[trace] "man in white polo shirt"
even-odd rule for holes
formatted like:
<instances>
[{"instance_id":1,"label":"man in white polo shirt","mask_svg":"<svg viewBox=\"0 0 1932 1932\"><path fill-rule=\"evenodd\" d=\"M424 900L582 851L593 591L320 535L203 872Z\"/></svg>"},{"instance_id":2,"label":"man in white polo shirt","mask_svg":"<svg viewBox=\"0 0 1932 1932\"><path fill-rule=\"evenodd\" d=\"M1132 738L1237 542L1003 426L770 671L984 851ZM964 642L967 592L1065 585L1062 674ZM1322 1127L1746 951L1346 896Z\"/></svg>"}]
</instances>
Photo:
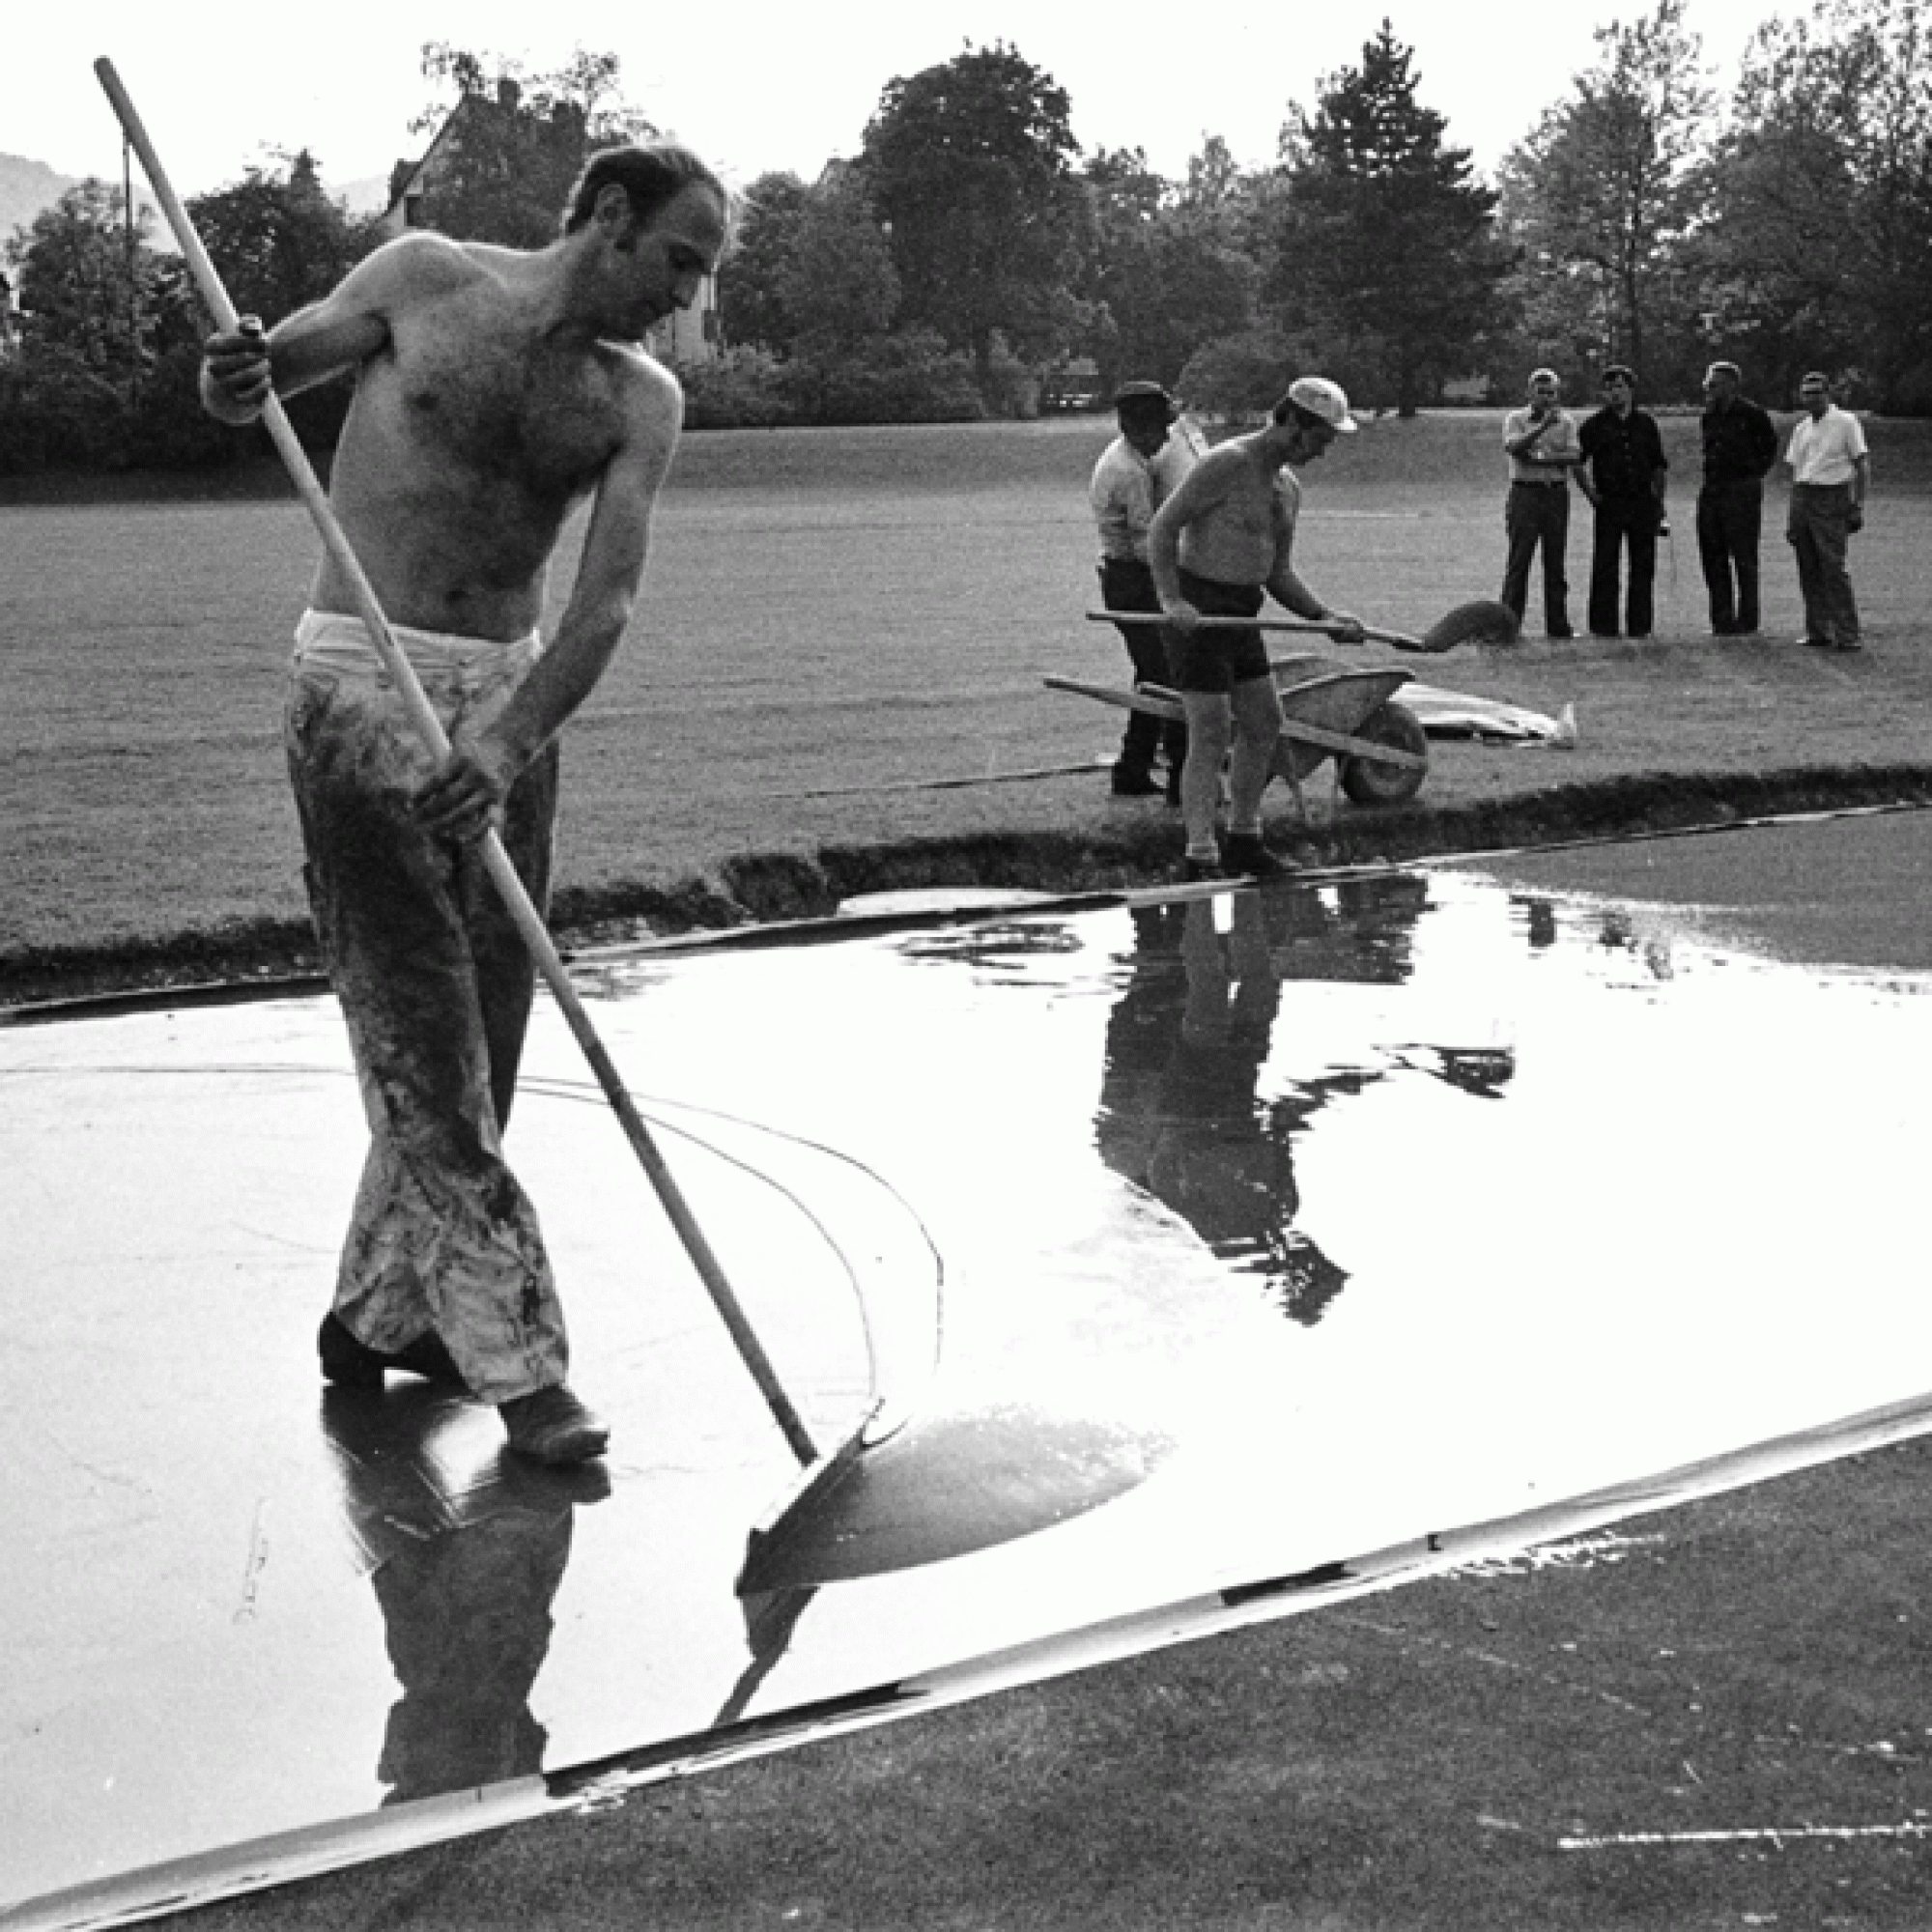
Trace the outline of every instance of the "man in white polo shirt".
<instances>
[{"instance_id":1,"label":"man in white polo shirt","mask_svg":"<svg viewBox=\"0 0 1932 1932\"><path fill-rule=\"evenodd\" d=\"M1794 548L1804 608L1805 632L1797 641L1807 646L1847 651L1861 649L1860 619L1846 563L1848 537L1861 529L1869 478L1869 457L1860 420L1831 403L1829 377L1813 371L1801 380L1800 400L1805 413L1792 432L1785 458L1793 473L1787 537Z\"/></svg>"}]
</instances>

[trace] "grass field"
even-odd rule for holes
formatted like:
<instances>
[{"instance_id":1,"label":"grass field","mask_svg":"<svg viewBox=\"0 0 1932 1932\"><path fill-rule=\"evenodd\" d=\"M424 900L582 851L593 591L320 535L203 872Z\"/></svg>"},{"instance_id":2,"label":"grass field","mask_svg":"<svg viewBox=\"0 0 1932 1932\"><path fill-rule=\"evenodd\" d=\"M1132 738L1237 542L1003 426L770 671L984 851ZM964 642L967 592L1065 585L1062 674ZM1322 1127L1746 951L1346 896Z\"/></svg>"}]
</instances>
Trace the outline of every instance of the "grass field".
<instances>
[{"instance_id":1,"label":"grass field","mask_svg":"<svg viewBox=\"0 0 1932 1932\"><path fill-rule=\"evenodd\" d=\"M723 918L723 893L758 915L790 909L827 862L844 886L1004 874L1064 884L1108 872L1153 876L1178 851L1178 828L1159 803L1112 801L1097 766L1119 739L1120 714L1040 688L1047 671L1120 682L1124 658L1111 630L1082 621L1094 593L1085 479L1111 423L1077 417L1032 424L690 436L659 519L646 608L618 662L567 735L564 922L598 909ZM300 930L298 851L277 740L282 667L317 544L293 498L23 503L0 510L0 987L37 986L116 948L152 965L185 937ZM1463 836L1504 807L1558 829L1605 797L1616 813L1654 813L1701 776L1882 768L1881 786L1927 761L1932 666L1920 611L1932 470L1932 424L1876 423L1874 513L1854 556L1871 648L1850 661L1789 648L1800 614L1777 493L1766 510L1767 642L1718 644L1707 638L1690 516L1696 422L1669 417L1677 557L1661 565L1661 636L1652 645L1526 643L1415 663L1432 681L1550 710L1576 703L1583 739L1576 753L1442 748L1415 806L1389 817L1335 805L1319 774L1312 808L1336 819L1315 846L1331 854ZM1495 592L1502 550L1497 416L1472 412L1378 422L1313 469L1297 562L1322 594L1382 624L1419 632L1454 603ZM1570 542L1578 615L1588 536L1580 518Z\"/></svg>"}]
</instances>

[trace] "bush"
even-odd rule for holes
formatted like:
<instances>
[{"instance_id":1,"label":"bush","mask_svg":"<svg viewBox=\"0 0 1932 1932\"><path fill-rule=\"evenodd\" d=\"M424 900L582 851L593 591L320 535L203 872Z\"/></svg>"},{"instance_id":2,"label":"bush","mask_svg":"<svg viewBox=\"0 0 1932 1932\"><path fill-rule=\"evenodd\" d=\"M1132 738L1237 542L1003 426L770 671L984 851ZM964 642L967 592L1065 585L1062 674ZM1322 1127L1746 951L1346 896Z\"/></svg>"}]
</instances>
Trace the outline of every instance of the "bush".
<instances>
[{"instance_id":1,"label":"bush","mask_svg":"<svg viewBox=\"0 0 1932 1932\"><path fill-rule=\"evenodd\" d=\"M749 347L729 350L714 360L680 364L675 370L685 393L685 423L692 429L782 426L797 420L796 407L786 391L781 365L768 354Z\"/></svg>"},{"instance_id":2,"label":"bush","mask_svg":"<svg viewBox=\"0 0 1932 1932\"><path fill-rule=\"evenodd\" d=\"M986 380L980 385L985 413L1005 420L1033 420L1038 417L1042 379L1009 351L1003 338L996 334Z\"/></svg>"},{"instance_id":3,"label":"bush","mask_svg":"<svg viewBox=\"0 0 1932 1932\"><path fill-rule=\"evenodd\" d=\"M0 473L24 473L52 469L91 469L115 466L126 434L126 409L121 391L64 346L36 344L32 353L0 368Z\"/></svg>"},{"instance_id":4,"label":"bush","mask_svg":"<svg viewBox=\"0 0 1932 1932\"><path fill-rule=\"evenodd\" d=\"M1277 329L1263 327L1212 340L1194 353L1180 374L1179 388L1191 407L1221 416L1236 417L1267 412L1279 398L1295 371L1292 347Z\"/></svg>"},{"instance_id":5,"label":"bush","mask_svg":"<svg viewBox=\"0 0 1932 1932\"><path fill-rule=\"evenodd\" d=\"M1932 417L1932 361L1918 363L1891 383L1886 392L1885 405L1887 413L1904 417Z\"/></svg>"},{"instance_id":6,"label":"bush","mask_svg":"<svg viewBox=\"0 0 1932 1932\"><path fill-rule=\"evenodd\" d=\"M827 425L851 425L981 420L987 412L967 357L948 352L937 334L923 329L871 338L844 351L799 355L780 367L780 379L801 420Z\"/></svg>"}]
</instances>

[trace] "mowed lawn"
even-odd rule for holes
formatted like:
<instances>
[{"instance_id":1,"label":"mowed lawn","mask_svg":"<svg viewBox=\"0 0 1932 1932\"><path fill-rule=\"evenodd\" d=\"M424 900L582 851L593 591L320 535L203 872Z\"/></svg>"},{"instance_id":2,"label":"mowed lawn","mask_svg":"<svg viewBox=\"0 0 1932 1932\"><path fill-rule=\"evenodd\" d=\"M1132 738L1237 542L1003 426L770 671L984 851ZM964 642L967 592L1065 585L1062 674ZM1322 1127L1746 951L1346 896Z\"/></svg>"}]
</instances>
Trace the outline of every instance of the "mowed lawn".
<instances>
[{"instance_id":1,"label":"mowed lawn","mask_svg":"<svg viewBox=\"0 0 1932 1932\"><path fill-rule=\"evenodd\" d=\"M742 857L996 832L1091 831L1164 818L1159 802L1113 802L1100 774L1122 714L1041 689L1045 672L1120 682L1125 660L1112 630L1083 620L1095 597L1086 475L1113 427L1106 417L1035 423L690 435L659 516L645 605L620 658L567 736L563 884L675 886ZM26 949L149 941L301 910L298 842L278 749L281 675L318 544L298 503L271 499L126 501L0 507L0 961ZM1431 681L1551 711L1575 703L1583 740L1576 753L1439 748L1421 802L1447 805L1626 775L1911 762L1932 751L1932 656L1921 615L1932 525L1932 425L1872 423L1877 487L1853 564L1871 648L1856 659L1791 649L1802 620L1777 488L1766 507L1766 641L1756 645L1709 639L1692 526L1697 423L1666 417L1676 534L1661 564L1658 641L1550 646L1532 631L1521 645L1406 662ZM1311 470L1297 562L1320 593L1379 624L1419 633L1453 604L1497 591L1502 554L1499 414L1477 411L1375 422ZM1581 625L1589 521L1580 503L1570 540L1574 616ZM1323 771L1312 787L1316 811L1354 810L1331 799ZM554 616L570 578L568 542L554 585Z\"/></svg>"}]
</instances>

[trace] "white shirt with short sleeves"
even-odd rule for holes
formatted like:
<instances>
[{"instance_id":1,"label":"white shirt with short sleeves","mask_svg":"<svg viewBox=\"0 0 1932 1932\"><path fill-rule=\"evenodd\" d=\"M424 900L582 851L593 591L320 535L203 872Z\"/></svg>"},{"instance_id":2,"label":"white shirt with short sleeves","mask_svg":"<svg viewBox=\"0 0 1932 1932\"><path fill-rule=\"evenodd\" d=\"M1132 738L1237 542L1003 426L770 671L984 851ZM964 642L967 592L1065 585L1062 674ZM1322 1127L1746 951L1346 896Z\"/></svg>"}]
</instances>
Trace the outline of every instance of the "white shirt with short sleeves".
<instances>
[{"instance_id":1,"label":"white shirt with short sleeves","mask_svg":"<svg viewBox=\"0 0 1932 1932\"><path fill-rule=\"evenodd\" d=\"M1195 464L1204 445L1199 431L1178 422L1151 460L1143 458L1122 435L1107 445L1096 465L1090 484L1090 500L1098 527L1102 554L1111 557L1148 561L1148 530L1153 515Z\"/></svg>"},{"instance_id":2,"label":"white shirt with short sleeves","mask_svg":"<svg viewBox=\"0 0 1932 1932\"><path fill-rule=\"evenodd\" d=\"M1793 430L1786 456L1794 484L1826 486L1849 483L1856 473L1858 460L1868 454L1861 424L1856 416L1832 405L1815 421L1807 412Z\"/></svg>"}]
</instances>

